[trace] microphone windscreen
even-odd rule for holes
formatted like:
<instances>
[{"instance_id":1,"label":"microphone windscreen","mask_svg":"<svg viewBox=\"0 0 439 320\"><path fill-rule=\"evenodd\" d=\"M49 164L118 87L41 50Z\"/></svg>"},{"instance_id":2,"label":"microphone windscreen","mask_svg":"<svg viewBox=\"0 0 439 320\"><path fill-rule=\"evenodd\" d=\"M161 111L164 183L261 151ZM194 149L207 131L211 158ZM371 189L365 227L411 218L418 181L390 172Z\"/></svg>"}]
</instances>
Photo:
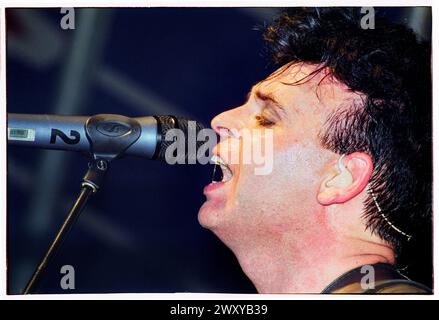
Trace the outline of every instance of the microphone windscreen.
<instances>
[{"instance_id":1,"label":"microphone windscreen","mask_svg":"<svg viewBox=\"0 0 439 320\"><path fill-rule=\"evenodd\" d=\"M166 161L166 151L169 146L173 145L176 141L171 139L166 139L166 135L170 129L179 129L182 135L176 135L177 139L184 137L184 141L177 141L179 143L184 144L184 154L177 155L175 152L180 149L175 149L172 155L174 157L184 157L184 163L188 163L188 158L189 159L195 160L197 155L197 151L200 146L203 145L204 141L198 141L197 137L199 132L204 128L203 124L197 121L182 117L178 117L170 115L163 116L154 116L157 121L157 134L158 138L156 151L154 155L153 159L164 160ZM190 144L195 145L195 148L189 146ZM195 163L191 161L189 163Z\"/></svg>"}]
</instances>

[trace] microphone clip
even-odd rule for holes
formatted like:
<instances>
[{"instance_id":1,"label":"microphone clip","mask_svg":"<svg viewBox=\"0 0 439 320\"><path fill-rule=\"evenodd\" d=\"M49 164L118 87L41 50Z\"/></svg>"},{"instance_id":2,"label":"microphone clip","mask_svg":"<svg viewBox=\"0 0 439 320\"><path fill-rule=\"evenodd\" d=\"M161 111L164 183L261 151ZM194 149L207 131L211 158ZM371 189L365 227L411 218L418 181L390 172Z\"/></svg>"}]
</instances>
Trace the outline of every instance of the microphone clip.
<instances>
[{"instance_id":1,"label":"microphone clip","mask_svg":"<svg viewBox=\"0 0 439 320\"><path fill-rule=\"evenodd\" d=\"M90 117L85 124L85 128L86 136L90 143L90 153L93 159L98 160L99 158L108 162L119 157L133 144L138 140L141 135L141 125L134 119L120 115L110 114L100 114Z\"/></svg>"}]
</instances>

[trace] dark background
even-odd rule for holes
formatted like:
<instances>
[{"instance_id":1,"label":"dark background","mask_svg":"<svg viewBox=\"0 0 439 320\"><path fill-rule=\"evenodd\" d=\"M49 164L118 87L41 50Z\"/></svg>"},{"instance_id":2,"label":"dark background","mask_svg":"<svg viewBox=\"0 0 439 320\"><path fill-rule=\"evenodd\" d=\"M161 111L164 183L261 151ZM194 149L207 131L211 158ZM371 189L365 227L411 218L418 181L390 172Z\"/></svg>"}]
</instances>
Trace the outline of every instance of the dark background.
<instances>
[{"instance_id":1,"label":"dark background","mask_svg":"<svg viewBox=\"0 0 439 320\"><path fill-rule=\"evenodd\" d=\"M216 114L242 103L250 87L276 69L264 53L260 31L254 30L275 18L280 9L274 8L150 8L76 9L75 30L62 30L60 26L62 15L59 8L43 9L7 9L7 111L17 113L84 115L115 113L133 117L160 114L182 115L202 121L207 125ZM201 189L211 180L211 168L207 166L174 166L138 158L123 158L112 163L104 188L93 198L79 219L40 285L39 293L165 292L203 292L252 293L256 290L241 270L235 257L211 232L199 226L196 213L204 200ZM57 231L79 191L80 181L87 167L87 159L78 153L9 147L7 158L8 163L7 200L8 292L15 295L22 290ZM407 23L426 39L430 38L431 16L428 8L394 8L377 10L394 20ZM68 264L75 268L76 290L65 291L60 288L60 267Z\"/></svg>"}]
</instances>

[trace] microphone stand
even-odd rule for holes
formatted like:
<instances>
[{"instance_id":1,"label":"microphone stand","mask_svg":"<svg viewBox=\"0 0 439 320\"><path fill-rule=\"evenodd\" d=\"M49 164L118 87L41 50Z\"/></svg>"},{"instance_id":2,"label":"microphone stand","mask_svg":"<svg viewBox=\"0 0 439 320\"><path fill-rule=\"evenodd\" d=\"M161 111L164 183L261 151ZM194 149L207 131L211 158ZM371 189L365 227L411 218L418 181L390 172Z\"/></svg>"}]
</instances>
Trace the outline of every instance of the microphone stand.
<instances>
[{"instance_id":1,"label":"microphone stand","mask_svg":"<svg viewBox=\"0 0 439 320\"><path fill-rule=\"evenodd\" d=\"M108 165L107 161L103 160L95 160L89 164L89 168L83 179L81 186L81 190L75 202L69 212L65 220L61 226L57 234L49 247L47 252L34 272L22 293L25 294L29 294L33 293L36 285L46 269L49 262L58 251L72 227L84 209L91 195L97 192L105 175Z\"/></svg>"},{"instance_id":2,"label":"microphone stand","mask_svg":"<svg viewBox=\"0 0 439 320\"><path fill-rule=\"evenodd\" d=\"M85 129L87 137L90 143L90 153L92 157L88 170L82 180L80 193L55 237L45 255L37 267L22 293L27 294L35 293L36 287L50 262L59 250L68 233L85 207L91 195L96 193L102 185L110 161L121 156L126 149L139 139L141 132L141 126L136 120L123 116L107 114L102 114L90 117L85 124Z\"/></svg>"}]
</instances>

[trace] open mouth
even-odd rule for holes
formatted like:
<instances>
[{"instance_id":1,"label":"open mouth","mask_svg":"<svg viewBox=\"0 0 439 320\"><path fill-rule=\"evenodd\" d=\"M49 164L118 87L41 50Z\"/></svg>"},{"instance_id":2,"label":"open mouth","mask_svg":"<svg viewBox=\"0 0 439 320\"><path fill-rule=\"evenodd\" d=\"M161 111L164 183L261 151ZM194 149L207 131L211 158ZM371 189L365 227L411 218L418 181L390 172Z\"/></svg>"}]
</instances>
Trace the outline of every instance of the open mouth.
<instances>
[{"instance_id":1,"label":"open mouth","mask_svg":"<svg viewBox=\"0 0 439 320\"><path fill-rule=\"evenodd\" d=\"M225 161L220 157L216 155L213 155L210 162L215 164L213 171L212 179L212 183L225 182L226 182L232 179L233 175L232 171ZM219 166L221 170L217 170Z\"/></svg>"}]
</instances>

